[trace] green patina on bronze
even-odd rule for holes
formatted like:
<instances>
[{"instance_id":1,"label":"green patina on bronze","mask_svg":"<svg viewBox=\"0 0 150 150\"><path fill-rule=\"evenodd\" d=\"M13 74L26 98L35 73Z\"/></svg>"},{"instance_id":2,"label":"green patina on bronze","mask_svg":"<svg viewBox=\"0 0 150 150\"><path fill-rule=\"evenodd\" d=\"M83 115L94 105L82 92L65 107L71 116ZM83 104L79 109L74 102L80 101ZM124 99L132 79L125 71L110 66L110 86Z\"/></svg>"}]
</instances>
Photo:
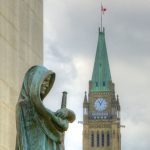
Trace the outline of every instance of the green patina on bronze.
<instances>
[{"instance_id":1,"label":"green patina on bronze","mask_svg":"<svg viewBox=\"0 0 150 150\"><path fill-rule=\"evenodd\" d=\"M92 92L103 91L110 91L110 87L109 84L111 80L111 76L109 64L108 59L107 50L105 40L105 32L103 32L99 31L99 34L98 41L96 54L94 66L92 77L91 84L91 90Z\"/></svg>"},{"instance_id":2,"label":"green patina on bronze","mask_svg":"<svg viewBox=\"0 0 150 150\"><path fill-rule=\"evenodd\" d=\"M70 110L64 107L56 112L53 112L45 107L42 102L44 98L48 93L52 87L55 79L55 73L46 69L45 67L41 66L32 66L27 72L25 76L20 94L17 105L16 106L16 123L17 129L16 146L16 150L62 150L64 149L63 144L64 133L68 128L68 126L69 122L73 122L75 119L75 114Z\"/></svg>"}]
</instances>

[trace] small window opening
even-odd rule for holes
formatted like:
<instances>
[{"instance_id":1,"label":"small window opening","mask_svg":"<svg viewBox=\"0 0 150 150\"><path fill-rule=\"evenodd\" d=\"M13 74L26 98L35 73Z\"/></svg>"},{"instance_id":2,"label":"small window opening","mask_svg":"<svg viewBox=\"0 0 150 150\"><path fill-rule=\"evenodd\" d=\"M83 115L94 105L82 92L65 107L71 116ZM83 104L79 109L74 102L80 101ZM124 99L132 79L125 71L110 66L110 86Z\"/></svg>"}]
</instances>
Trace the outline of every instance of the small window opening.
<instances>
[{"instance_id":1,"label":"small window opening","mask_svg":"<svg viewBox=\"0 0 150 150\"><path fill-rule=\"evenodd\" d=\"M94 133L92 131L91 136L91 147L94 147Z\"/></svg>"},{"instance_id":2,"label":"small window opening","mask_svg":"<svg viewBox=\"0 0 150 150\"><path fill-rule=\"evenodd\" d=\"M97 147L101 146L100 145L99 136L99 132L97 132Z\"/></svg>"},{"instance_id":3,"label":"small window opening","mask_svg":"<svg viewBox=\"0 0 150 150\"><path fill-rule=\"evenodd\" d=\"M96 87L98 87L98 82L94 83L96 84Z\"/></svg>"},{"instance_id":4,"label":"small window opening","mask_svg":"<svg viewBox=\"0 0 150 150\"><path fill-rule=\"evenodd\" d=\"M110 135L108 131L107 136L107 146L110 146Z\"/></svg>"},{"instance_id":5,"label":"small window opening","mask_svg":"<svg viewBox=\"0 0 150 150\"><path fill-rule=\"evenodd\" d=\"M104 147L104 132L102 132L102 147Z\"/></svg>"},{"instance_id":6,"label":"small window opening","mask_svg":"<svg viewBox=\"0 0 150 150\"><path fill-rule=\"evenodd\" d=\"M103 82L103 86L105 86L106 85L104 80Z\"/></svg>"}]
</instances>

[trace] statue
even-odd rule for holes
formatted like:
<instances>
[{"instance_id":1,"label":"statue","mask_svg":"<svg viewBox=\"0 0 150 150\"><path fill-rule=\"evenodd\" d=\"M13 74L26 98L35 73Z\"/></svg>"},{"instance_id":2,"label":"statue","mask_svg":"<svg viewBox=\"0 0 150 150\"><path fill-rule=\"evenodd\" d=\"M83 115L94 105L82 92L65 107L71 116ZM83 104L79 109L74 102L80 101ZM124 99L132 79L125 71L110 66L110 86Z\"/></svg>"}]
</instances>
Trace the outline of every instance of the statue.
<instances>
[{"instance_id":1,"label":"statue","mask_svg":"<svg viewBox=\"0 0 150 150\"><path fill-rule=\"evenodd\" d=\"M45 107L42 102L45 97L48 93L52 87L55 79L55 73L46 69L45 67L41 66L34 66L29 69L25 75L17 105L16 106L16 126L17 130L16 143L16 150L62 150L64 149L63 144L64 132L67 130L69 122L73 122L75 119L75 114L70 110L66 108L66 92L63 93L62 108L56 112L53 112Z\"/></svg>"}]
</instances>

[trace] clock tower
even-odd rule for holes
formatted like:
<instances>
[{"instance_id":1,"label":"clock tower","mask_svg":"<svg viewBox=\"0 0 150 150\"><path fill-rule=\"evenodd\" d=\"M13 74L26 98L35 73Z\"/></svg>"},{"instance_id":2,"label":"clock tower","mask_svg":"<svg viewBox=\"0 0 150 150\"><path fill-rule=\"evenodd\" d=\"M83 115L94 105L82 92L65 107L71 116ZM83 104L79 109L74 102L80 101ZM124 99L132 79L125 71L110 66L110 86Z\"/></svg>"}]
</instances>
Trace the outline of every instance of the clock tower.
<instances>
[{"instance_id":1,"label":"clock tower","mask_svg":"<svg viewBox=\"0 0 150 150\"><path fill-rule=\"evenodd\" d=\"M116 97L115 91L114 84L112 81L109 64L106 45L105 38L105 33L104 29L102 30L99 29L98 40L97 49L96 53L94 66L93 71L92 78L89 82L89 89L88 96L85 92L85 95L83 105L83 150L121 150L121 143L120 122L120 107L118 94Z\"/></svg>"}]
</instances>

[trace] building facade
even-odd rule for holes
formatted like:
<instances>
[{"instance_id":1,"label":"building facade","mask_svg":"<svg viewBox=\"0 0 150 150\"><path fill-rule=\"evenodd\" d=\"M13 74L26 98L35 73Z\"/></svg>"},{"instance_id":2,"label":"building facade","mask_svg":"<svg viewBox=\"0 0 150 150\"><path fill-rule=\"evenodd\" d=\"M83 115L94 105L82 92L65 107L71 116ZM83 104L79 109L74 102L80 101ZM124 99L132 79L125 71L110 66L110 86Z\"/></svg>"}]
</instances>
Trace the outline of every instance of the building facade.
<instances>
[{"instance_id":1,"label":"building facade","mask_svg":"<svg viewBox=\"0 0 150 150\"><path fill-rule=\"evenodd\" d=\"M43 64L43 0L0 0L0 150L14 150L15 148L16 133L15 116L15 107L19 94L23 78L25 73L30 66L37 64Z\"/></svg>"},{"instance_id":2,"label":"building facade","mask_svg":"<svg viewBox=\"0 0 150 150\"><path fill-rule=\"evenodd\" d=\"M102 30L99 29L98 41L96 54L92 77L92 78L89 82L89 92L87 96L85 92L85 95L83 105L83 150L121 150L121 143L120 122L120 107L118 95L116 96L115 92L114 83L112 82L111 75L108 58L105 37L105 33L104 29Z\"/></svg>"}]
</instances>

